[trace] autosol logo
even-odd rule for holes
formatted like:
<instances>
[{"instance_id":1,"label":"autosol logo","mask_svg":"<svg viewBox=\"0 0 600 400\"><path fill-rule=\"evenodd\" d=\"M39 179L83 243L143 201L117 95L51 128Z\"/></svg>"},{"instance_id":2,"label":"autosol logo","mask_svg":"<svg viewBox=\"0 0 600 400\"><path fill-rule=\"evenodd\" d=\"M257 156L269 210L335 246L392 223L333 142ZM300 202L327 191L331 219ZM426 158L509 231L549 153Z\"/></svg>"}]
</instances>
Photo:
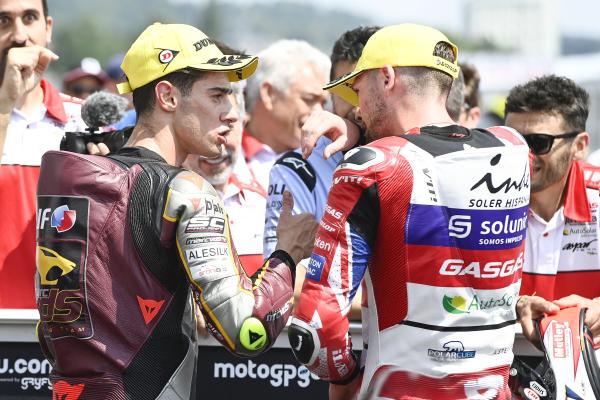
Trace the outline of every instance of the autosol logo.
<instances>
[{"instance_id":1,"label":"autosol logo","mask_svg":"<svg viewBox=\"0 0 600 400\"><path fill-rule=\"evenodd\" d=\"M441 350L433 349L428 349L428 356L433 360L445 362L450 361L454 361L466 359L470 359L475 357L476 351L474 350L466 350L462 342L460 341L451 341L444 343Z\"/></svg>"},{"instance_id":2,"label":"autosol logo","mask_svg":"<svg viewBox=\"0 0 600 400\"><path fill-rule=\"evenodd\" d=\"M521 177L516 179L508 178L503 181L494 181L494 175L492 172L488 172L471 187L469 191L473 191L483 186L490 194L503 193L508 193L512 191L518 192L529 188L529 174L527 165L525 165ZM496 154L490 161L490 166L495 167L496 171L500 169L498 166L502 157L502 154Z\"/></svg>"},{"instance_id":3,"label":"autosol logo","mask_svg":"<svg viewBox=\"0 0 600 400\"><path fill-rule=\"evenodd\" d=\"M523 253L521 252L517 258L504 261L494 261L483 263L476 261L468 263L461 259L448 259L443 262L438 273L446 276L471 276L475 278L479 278L486 279L511 276L523 268Z\"/></svg>"},{"instance_id":4,"label":"autosol logo","mask_svg":"<svg viewBox=\"0 0 600 400\"><path fill-rule=\"evenodd\" d=\"M509 294L505 293L500 297L495 297L485 298L475 295L471 297L455 296L451 297L444 294L442 302L444 310L452 314L467 314L473 311L482 310L486 310L505 307L512 307L516 298L516 294Z\"/></svg>"}]
</instances>

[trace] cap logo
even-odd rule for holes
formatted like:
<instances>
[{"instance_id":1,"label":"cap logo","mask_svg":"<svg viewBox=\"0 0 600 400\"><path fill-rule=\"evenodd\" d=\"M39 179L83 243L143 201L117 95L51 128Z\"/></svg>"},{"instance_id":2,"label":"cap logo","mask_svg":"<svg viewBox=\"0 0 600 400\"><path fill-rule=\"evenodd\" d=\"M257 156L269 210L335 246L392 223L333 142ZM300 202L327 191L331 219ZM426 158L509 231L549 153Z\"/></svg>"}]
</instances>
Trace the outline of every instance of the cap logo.
<instances>
[{"instance_id":1,"label":"cap logo","mask_svg":"<svg viewBox=\"0 0 600 400\"><path fill-rule=\"evenodd\" d=\"M169 65L177 55L178 55L179 51L177 51L166 49L161 49L161 50L158 55L159 62L162 64L165 64L165 68L162 70L164 71L167 69Z\"/></svg>"},{"instance_id":2,"label":"cap logo","mask_svg":"<svg viewBox=\"0 0 600 400\"><path fill-rule=\"evenodd\" d=\"M449 70L453 73L457 73L458 72L458 68L454 65L449 62L439 59L436 60L436 65L444 68Z\"/></svg>"},{"instance_id":3,"label":"cap logo","mask_svg":"<svg viewBox=\"0 0 600 400\"><path fill-rule=\"evenodd\" d=\"M209 46L214 44L214 42L213 40L209 38L204 38L206 39L202 39L194 43L194 46L196 51L200 51L201 49Z\"/></svg>"},{"instance_id":4,"label":"cap logo","mask_svg":"<svg viewBox=\"0 0 600 400\"><path fill-rule=\"evenodd\" d=\"M247 55L232 55L228 56L224 56L220 58L213 58L207 61L206 64L211 64L223 66L231 66L233 65L242 63L241 59L242 60L245 60L249 58L251 58L251 56Z\"/></svg>"},{"instance_id":5,"label":"cap logo","mask_svg":"<svg viewBox=\"0 0 600 400\"><path fill-rule=\"evenodd\" d=\"M159 54L159 62L163 64L168 64L173 60L177 53L171 50L165 49L163 49Z\"/></svg>"}]
</instances>

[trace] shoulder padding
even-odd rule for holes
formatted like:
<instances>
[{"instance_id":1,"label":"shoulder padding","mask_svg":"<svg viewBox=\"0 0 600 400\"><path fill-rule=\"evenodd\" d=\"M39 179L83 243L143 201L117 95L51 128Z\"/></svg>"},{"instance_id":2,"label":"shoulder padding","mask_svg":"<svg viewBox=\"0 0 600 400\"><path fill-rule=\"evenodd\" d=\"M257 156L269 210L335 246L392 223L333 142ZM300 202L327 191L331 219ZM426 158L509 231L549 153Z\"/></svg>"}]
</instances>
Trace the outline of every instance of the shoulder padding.
<instances>
[{"instance_id":1,"label":"shoulder padding","mask_svg":"<svg viewBox=\"0 0 600 400\"><path fill-rule=\"evenodd\" d=\"M275 164L279 164L285 166L290 169L294 171L300 178L311 192L314 190L316 183L316 173L314 169L310 163L302 158L302 156L296 152L291 151L284 154L277 160Z\"/></svg>"}]
</instances>

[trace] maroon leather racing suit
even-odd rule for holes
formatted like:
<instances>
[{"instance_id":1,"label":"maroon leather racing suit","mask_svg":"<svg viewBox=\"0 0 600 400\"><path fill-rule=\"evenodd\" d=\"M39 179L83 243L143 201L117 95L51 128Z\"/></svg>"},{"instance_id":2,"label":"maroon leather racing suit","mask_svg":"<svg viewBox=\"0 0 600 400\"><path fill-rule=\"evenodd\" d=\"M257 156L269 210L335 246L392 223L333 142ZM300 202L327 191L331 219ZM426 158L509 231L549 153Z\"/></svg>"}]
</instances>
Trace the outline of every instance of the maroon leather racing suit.
<instances>
[{"instance_id":1,"label":"maroon leather racing suit","mask_svg":"<svg viewBox=\"0 0 600 400\"><path fill-rule=\"evenodd\" d=\"M286 252L275 251L252 279L244 273L233 244L222 202L210 184L194 173L168 165L158 154L144 148L125 148L108 157L91 156L65 152L50 151L43 156L38 192L36 295L40 318L38 337L46 357L51 361L54 396L61 399L195 399L196 342L194 304L199 304L211 333L234 354L248 356L259 354L269 348L285 325L291 310L295 264Z\"/></svg>"}]
</instances>

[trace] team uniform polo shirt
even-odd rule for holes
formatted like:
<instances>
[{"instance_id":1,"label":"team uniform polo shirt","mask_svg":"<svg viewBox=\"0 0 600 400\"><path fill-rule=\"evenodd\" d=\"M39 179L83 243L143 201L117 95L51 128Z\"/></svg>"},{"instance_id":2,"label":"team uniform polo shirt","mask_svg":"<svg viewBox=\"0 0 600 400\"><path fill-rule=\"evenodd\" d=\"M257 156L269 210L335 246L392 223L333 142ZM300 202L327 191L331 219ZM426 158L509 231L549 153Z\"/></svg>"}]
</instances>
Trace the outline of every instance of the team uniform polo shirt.
<instances>
[{"instance_id":1,"label":"team uniform polo shirt","mask_svg":"<svg viewBox=\"0 0 600 400\"><path fill-rule=\"evenodd\" d=\"M563 205L553 216L550 221L546 221L530 210L528 216L528 222L525 257L521 294L536 295L552 300L575 294L588 298L600 297L600 282L599 227L599 196L600 168L581 162L574 162L571 168Z\"/></svg>"},{"instance_id":2,"label":"team uniform polo shirt","mask_svg":"<svg viewBox=\"0 0 600 400\"><path fill-rule=\"evenodd\" d=\"M0 217L3 238L0 242L0 308L36 308L33 280L35 271L35 245L36 193L41 157L46 151L59 149L60 141L66 131L78 131L86 128L80 117L81 100L62 94L47 81L42 80L41 85L44 95L43 102L33 114L27 116L15 108L12 112L7 130L7 134L0 164Z\"/></svg>"}]
</instances>

